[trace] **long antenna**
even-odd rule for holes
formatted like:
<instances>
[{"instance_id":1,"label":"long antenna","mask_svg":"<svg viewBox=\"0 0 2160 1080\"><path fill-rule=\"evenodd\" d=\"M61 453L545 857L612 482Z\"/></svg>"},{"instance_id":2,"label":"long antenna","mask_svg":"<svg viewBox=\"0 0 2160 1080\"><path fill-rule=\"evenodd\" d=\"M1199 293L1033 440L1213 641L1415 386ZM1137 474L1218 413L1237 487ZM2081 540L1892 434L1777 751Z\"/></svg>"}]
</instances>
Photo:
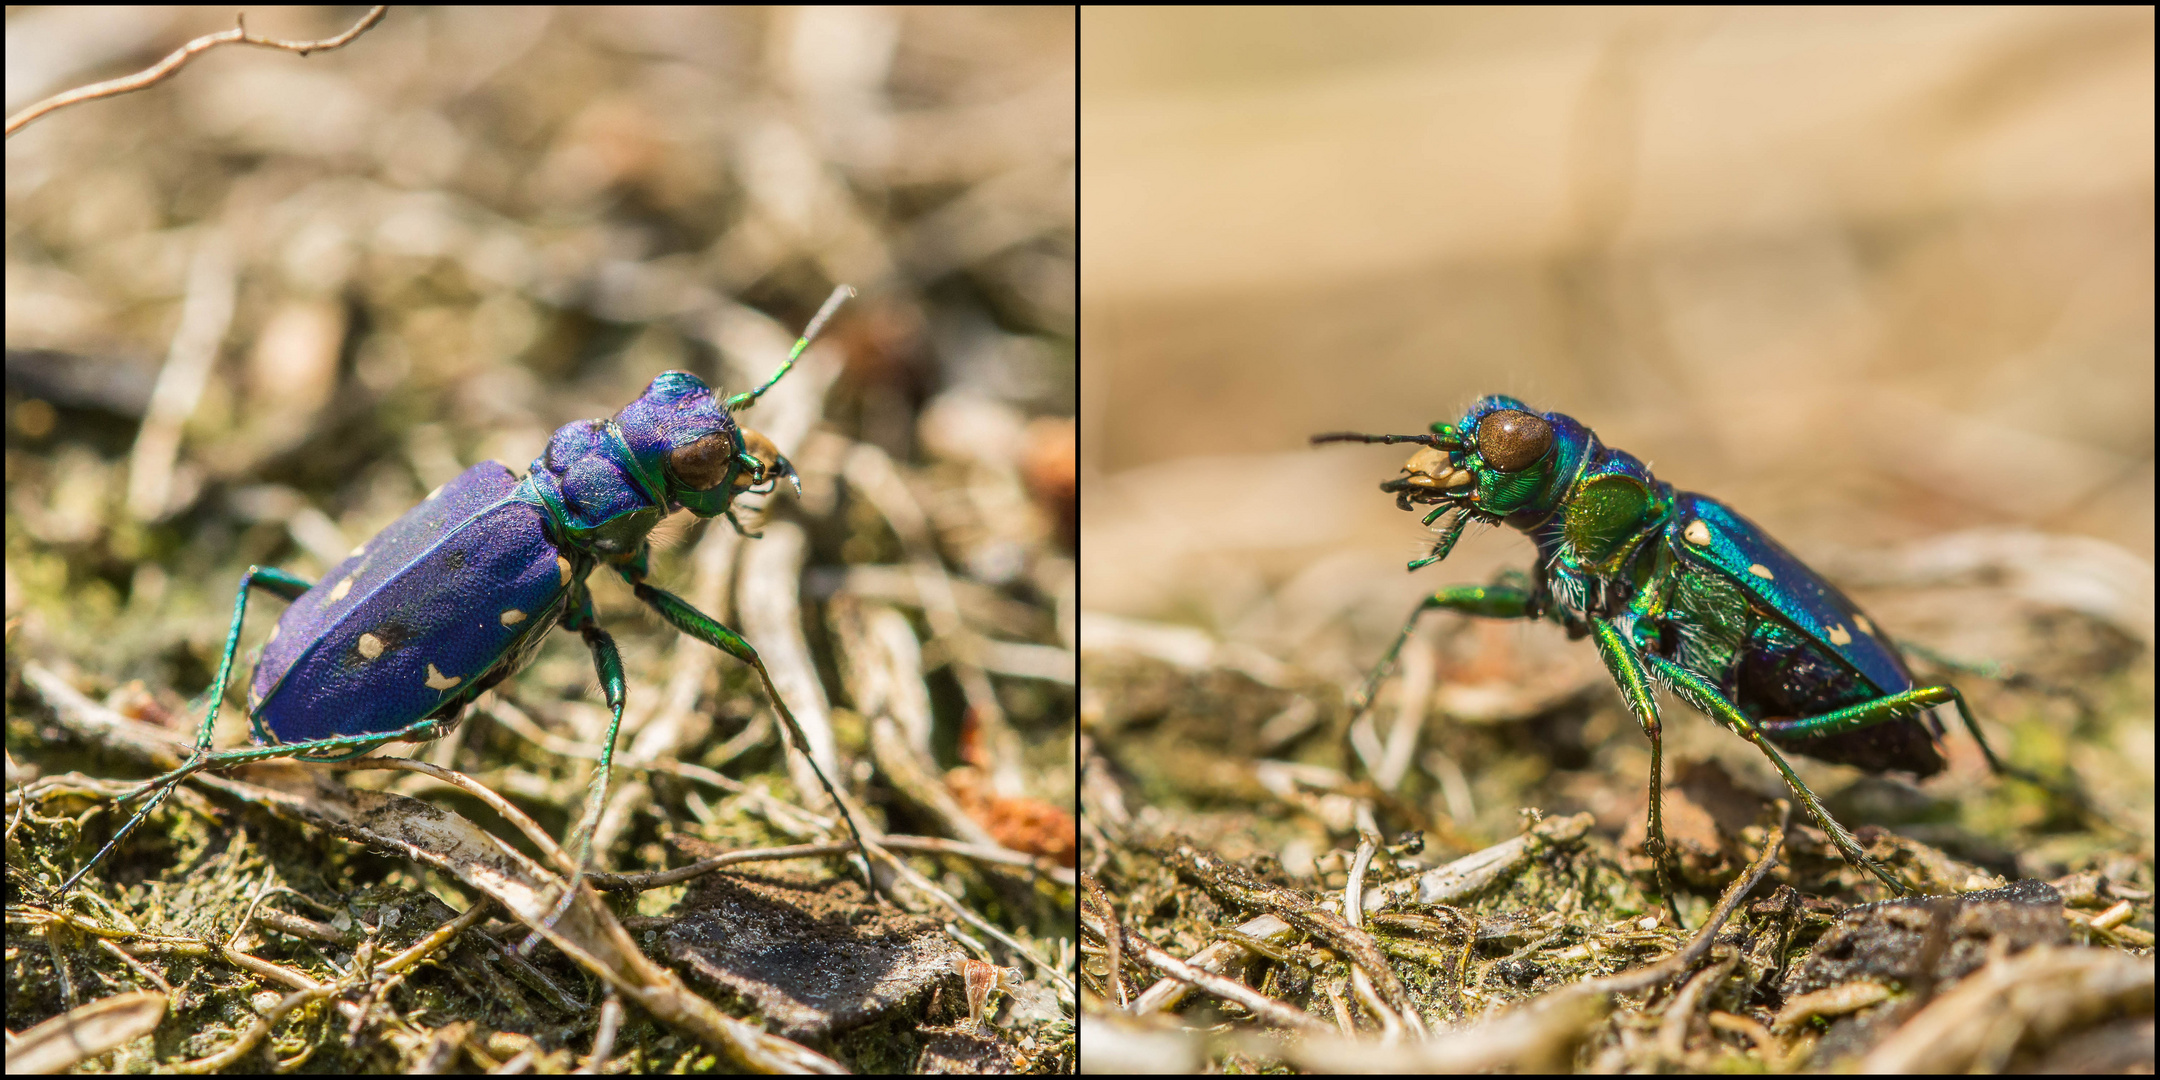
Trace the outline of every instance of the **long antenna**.
<instances>
[{"instance_id":1,"label":"long antenna","mask_svg":"<svg viewBox=\"0 0 2160 1080\"><path fill-rule=\"evenodd\" d=\"M1315 445L1336 442L1354 442L1376 444L1415 443L1441 449L1461 449L1460 444L1437 434L1398 435L1388 434L1371 434L1351 432L1315 434L1310 441Z\"/></svg>"},{"instance_id":2,"label":"long antenna","mask_svg":"<svg viewBox=\"0 0 2160 1080\"><path fill-rule=\"evenodd\" d=\"M746 408L787 374L795 362L817 336L845 300L856 295L856 289L844 284L837 287L813 317L779 369L760 387L729 397L725 403L728 410L734 411Z\"/></svg>"}]
</instances>

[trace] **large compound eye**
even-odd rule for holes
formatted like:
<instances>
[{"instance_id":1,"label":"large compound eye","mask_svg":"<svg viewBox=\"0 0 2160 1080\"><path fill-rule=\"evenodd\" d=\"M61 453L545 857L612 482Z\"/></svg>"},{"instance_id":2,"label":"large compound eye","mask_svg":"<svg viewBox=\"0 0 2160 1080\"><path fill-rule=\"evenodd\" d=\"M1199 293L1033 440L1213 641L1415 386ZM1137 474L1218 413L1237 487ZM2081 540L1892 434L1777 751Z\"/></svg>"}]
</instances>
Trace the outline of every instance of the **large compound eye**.
<instances>
[{"instance_id":1,"label":"large compound eye","mask_svg":"<svg viewBox=\"0 0 2160 1080\"><path fill-rule=\"evenodd\" d=\"M1542 459L1552 446L1551 424L1537 415L1517 410L1500 410L1488 415L1479 423L1477 431L1477 448L1485 463L1503 472L1520 472Z\"/></svg>"},{"instance_id":2,"label":"large compound eye","mask_svg":"<svg viewBox=\"0 0 2160 1080\"><path fill-rule=\"evenodd\" d=\"M722 482L735 458L735 443L725 431L716 431L669 452L668 463L675 478L692 490L709 490Z\"/></svg>"},{"instance_id":3,"label":"large compound eye","mask_svg":"<svg viewBox=\"0 0 2160 1080\"><path fill-rule=\"evenodd\" d=\"M738 473L733 485L739 489L749 488L763 482L772 475L782 458L777 446L768 438L757 431L745 428L742 432L744 450L759 461L760 467L754 476L745 471Z\"/></svg>"}]
</instances>

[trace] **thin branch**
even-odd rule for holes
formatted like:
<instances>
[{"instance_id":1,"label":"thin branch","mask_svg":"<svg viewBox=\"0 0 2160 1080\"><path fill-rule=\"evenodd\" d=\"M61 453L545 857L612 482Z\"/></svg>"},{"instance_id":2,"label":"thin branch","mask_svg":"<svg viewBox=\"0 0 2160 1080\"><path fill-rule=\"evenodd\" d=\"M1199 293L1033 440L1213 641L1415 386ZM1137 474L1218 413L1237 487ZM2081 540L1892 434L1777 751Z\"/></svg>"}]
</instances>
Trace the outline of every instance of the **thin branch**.
<instances>
[{"instance_id":1,"label":"thin branch","mask_svg":"<svg viewBox=\"0 0 2160 1080\"><path fill-rule=\"evenodd\" d=\"M221 44L245 44L296 52L304 56L314 51L338 48L350 42L379 22L387 12L387 6L375 6L347 31L332 38L310 41L290 41L249 35L244 28L244 13L236 14L236 27L232 30L198 37L167 56L156 65L135 74L66 91L29 106L8 117L4 133L10 137L24 126L48 113L67 106L147 88L173 74L197 55Z\"/></svg>"},{"instance_id":2,"label":"thin branch","mask_svg":"<svg viewBox=\"0 0 2160 1080\"><path fill-rule=\"evenodd\" d=\"M1328 1034L1326 1026L1302 1010L1266 996L1236 980L1190 965L1157 946L1142 934L1111 918L1105 918L1090 912L1083 915L1082 926L1108 943L1115 933L1126 951L1166 976L1185 982L1204 992L1243 1007L1257 1019L1274 1026L1310 1034Z\"/></svg>"}]
</instances>

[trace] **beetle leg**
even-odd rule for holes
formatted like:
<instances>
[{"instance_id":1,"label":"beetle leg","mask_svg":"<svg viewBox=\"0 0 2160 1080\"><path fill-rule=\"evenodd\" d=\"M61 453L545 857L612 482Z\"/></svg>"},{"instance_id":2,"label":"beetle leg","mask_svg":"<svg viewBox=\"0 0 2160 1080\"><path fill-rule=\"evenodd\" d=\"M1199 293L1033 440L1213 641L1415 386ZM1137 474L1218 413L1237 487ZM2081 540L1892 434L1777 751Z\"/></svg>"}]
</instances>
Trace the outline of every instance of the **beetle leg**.
<instances>
[{"instance_id":1,"label":"beetle leg","mask_svg":"<svg viewBox=\"0 0 2160 1080\"><path fill-rule=\"evenodd\" d=\"M196 749L198 755L209 752L214 726L231 673L235 656L238 650L250 589L257 588L289 601L295 601L312 587L312 583L282 570L257 565L249 568L242 576L236 598L233 617L218 673L210 689L207 712L198 734Z\"/></svg>"},{"instance_id":2,"label":"beetle leg","mask_svg":"<svg viewBox=\"0 0 2160 1080\"><path fill-rule=\"evenodd\" d=\"M542 924L551 927L569 908L574 901L592 853L592 838L605 807L612 768L612 759L626 700L626 681L620 655L611 635L598 625L588 588L579 580L576 593L561 620L562 626L579 632L594 659L596 671L611 714L611 723L603 740L583 812L562 848L574 867L562 896ZM521 956L536 945L541 936L537 930L519 946Z\"/></svg>"},{"instance_id":3,"label":"beetle leg","mask_svg":"<svg viewBox=\"0 0 2160 1080\"><path fill-rule=\"evenodd\" d=\"M1764 733L1785 738L1804 738L1831 735L1859 730L1917 715L1929 708L1963 699L1957 690L1947 686L1928 686L1909 689L1829 712L1800 718L1763 720L1756 723Z\"/></svg>"},{"instance_id":4,"label":"beetle leg","mask_svg":"<svg viewBox=\"0 0 2160 1080\"><path fill-rule=\"evenodd\" d=\"M746 530L736 515L735 507L731 504L725 511L725 517L738 534L744 538L755 539L762 537L762 532L753 532Z\"/></svg>"},{"instance_id":5,"label":"beetle leg","mask_svg":"<svg viewBox=\"0 0 2160 1080\"><path fill-rule=\"evenodd\" d=\"M1998 759L1974 719L1961 691L1946 684L1909 689L1828 713L1795 719L1762 721L1760 726L1768 734L1792 737L1812 737L1858 730L1911 716L1938 705L1951 704L1982 750L1993 773L2023 777L2022 771L2011 769Z\"/></svg>"},{"instance_id":6,"label":"beetle leg","mask_svg":"<svg viewBox=\"0 0 2160 1080\"><path fill-rule=\"evenodd\" d=\"M1961 691L1949 684L1914 688L1829 713L1795 719L1762 721L1760 726L1767 735L1805 737L1857 730L1910 716L1939 705L1951 705L1979 747L1993 773L2028 783L2071 806L2085 819L2099 823L2107 820L2081 791L2001 760L1988 742Z\"/></svg>"},{"instance_id":7,"label":"beetle leg","mask_svg":"<svg viewBox=\"0 0 2160 1080\"><path fill-rule=\"evenodd\" d=\"M183 766L152 780L123 798L123 802L149 794L149 799L93 857L60 887L63 896L91 869L95 867L162 802L179 782L195 772L219 764L219 757L211 752L214 726L238 651L250 590L259 589L291 601L306 593L312 584L283 570L255 565L243 573L237 592L233 617L218 673L209 689L207 707L192 754ZM279 753L260 756L281 756L285 748L278 748Z\"/></svg>"},{"instance_id":8,"label":"beetle leg","mask_svg":"<svg viewBox=\"0 0 2160 1080\"><path fill-rule=\"evenodd\" d=\"M1516 619L1532 617L1529 592L1517 585L1496 583L1489 585L1465 585L1445 587L1424 598L1412 612L1395 641L1372 670L1351 702L1351 720L1355 719L1369 707L1380 684L1393 669L1402 649L1414 634L1419 621L1427 612L1445 610L1486 618Z\"/></svg>"},{"instance_id":9,"label":"beetle leg","mask_svg":"<svg viewBox=\"0 0 2160 1080\"><path fill-rule=\"evenodd\" d=\"M1651 750L1645 851L1653 860L1659 888L1667 910L1677 926L1686 927L1678 910L1672 886L1678 868L1667 868L1671 853L1662 825L1662 726L1655 699L1653 680L1645 663L1645 654L1628 636L1620 623L1604 618L1591 619L1589 633L1595 640L1606 668L1649 741Z\"/></svg>"},{"instance_id":10,"label":"beetle leg","mask_svg":"<svg viewBox=\"0 0 2160 1080\"><path fill-rule=\"evenodd\" d=\"M800 725L794 717L754 647L734 631L673 594L650 585L626 568L618 568L637 596L680 632L717 648L750 666L757 674L794 747L801 752L819 782L847 824L864 863L863 870L873 902L878 901L871 842L867 841L848 803L823 772Z\"/></svg>"},{"instance_id":11,"label":"beetle leg","mask_svg":"<svg viewBox=\"0 0 2160 1080\"><path fill-rule=\"evenodd\" d=\"M606 792L611 777L612 759L626 700L626 680L620 655L611 635L598 625L589 592L581 582L575 599L562 621L564 627L578 631L593 657L597 674L611 714L610 726L601 744L594 778L588 792L587 804L573 838L589 837L605 804Z\"/></svg>"},{"instance_id":12,"label":"beetle leg","mask_svg":"<svg viewBox=\"0 0 2160 1080\"><path fill-rule=\"evenodd\" d=\"M1813 718L1762 723L1749 719L1719 689L1699 675L1666 658L1653 655L1647 659L1688 703L1757 746L1771 761L1814 820L1848 861L1869 871L1902 896L1917 892L1860 849L1857 840L1832 816L1766 737L1768 730L1790 731L1794 725L1819 725L1803 729L1810 735L1864 727L1905 716L1949 699L1944 687L1919 688Z\"/></svg>"}]
</instances>

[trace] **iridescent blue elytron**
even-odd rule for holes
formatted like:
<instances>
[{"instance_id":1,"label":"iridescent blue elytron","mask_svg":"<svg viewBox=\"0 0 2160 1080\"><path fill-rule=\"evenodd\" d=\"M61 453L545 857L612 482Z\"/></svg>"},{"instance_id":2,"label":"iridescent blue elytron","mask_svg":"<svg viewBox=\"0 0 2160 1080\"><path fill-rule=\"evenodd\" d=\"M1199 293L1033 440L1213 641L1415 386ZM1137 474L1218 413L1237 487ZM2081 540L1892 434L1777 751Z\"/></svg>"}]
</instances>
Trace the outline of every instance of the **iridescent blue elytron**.
<instances>
[{"instance_id":1,"label":"iridescent blue elytron","mask_svg":"<svg viewBox=\"0 0 2160 1080\"><path fill-rule=\"evenodd\" d=\"M1934 707L1952 704L1998 773L2004 769L1985 741L1960 691L1949 685L1919 686L1894 643L1854 603L1752 522L1714 498L1672 489L1633 455L1605 447L1592 430L1563 413L1539 413L1511 397L1485 396L1457 424L1435 423L1422 435L1324 434L1312 441L1420 444L1397 478L1380 485L1404 510L1430 505L1426 526L1448 515L1429 554L1408 564L1412 571L1446 558L1468 523L1505 524L1528 534L1538 550L1534 567L1490 585L1445 587L1423 599L1352 702L1362 713L1425 613L1444 610L1491 618L1550 619L1597 644L1604 664L1652 745L1647 841L1669 906L1672 901L1661 812L1662 748L1654 686L1661 685L1759 748L1844 857L1903 894L1912 889L1867 854L1790 768L1781 750L1873 770L1900 770L1926 777L1944 768Z\"/></svg>"},{"instance_id":2,"label":"iridescent blue elytron","mask_svg":"<svg viewBox=\"0 0 2160 1080\"><path fill-rule=\"evenodd\" d=\"M784 376L851 290L843 286L824 305L778 370L762 386L723 399L688 372L664 372L613 418L574 422L559 429L522 479L498 462L475 464L365 543L315 585L277 568L252 567L242 576L226 646L191 759L132 794L148 801L62 889L63 893L114 849L180 782L196 772L278 757L330 762L358 757L389 741L433 741L453 731L468 703L527 664L555 625L578 632L591 652L612 717L580 821L566 847L581 868L606 792L626 694L622 662L612 638L597 622L586 580L604 564L673 627L734 657L756 670L773 708L847 822L870 878L869 854L853 816L821 768L756 650L736 632L648 581L649 533L668 513L681 508L703 517L724 516L741 532L732 501L745 493L769 493L783 477L800 485L789 462L766 436L740 426L736 418ZM258 747L213 752L211 731L232 673L250 592L256 589L289 600L256 667L247 705Z\"/></svg>"}]
</instances>

